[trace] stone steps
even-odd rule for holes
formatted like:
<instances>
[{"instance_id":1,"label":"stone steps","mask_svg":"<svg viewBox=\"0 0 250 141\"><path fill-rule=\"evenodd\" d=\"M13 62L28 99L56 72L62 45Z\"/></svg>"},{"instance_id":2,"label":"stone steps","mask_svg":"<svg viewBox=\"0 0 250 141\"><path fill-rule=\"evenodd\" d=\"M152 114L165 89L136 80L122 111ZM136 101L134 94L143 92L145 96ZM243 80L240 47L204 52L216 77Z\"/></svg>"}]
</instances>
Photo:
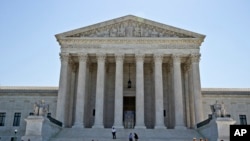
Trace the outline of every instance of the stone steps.
<instances>
[{"instance_id":1,"label":"stone steps","mask_svg":"<svg viewBox=\"0 0 250 141\"><path fill-rule=\"evenodd\" d=\"M174 129L117 129L117 134L116 132L117 139L114 140L117 141L128 141L129 132L130 133L137 133L140 141L192 141L193 137L200 138L201 138L201 136L196 130L190 129L178 129L180 130ZM109 141L113 140L112 137L111 129L94 129L92 128L88 129L64 128L63 130L59 132L56 136L51 139L51 141L93 141L91 140L98 141Z\"/></svg>"}]
</instances>

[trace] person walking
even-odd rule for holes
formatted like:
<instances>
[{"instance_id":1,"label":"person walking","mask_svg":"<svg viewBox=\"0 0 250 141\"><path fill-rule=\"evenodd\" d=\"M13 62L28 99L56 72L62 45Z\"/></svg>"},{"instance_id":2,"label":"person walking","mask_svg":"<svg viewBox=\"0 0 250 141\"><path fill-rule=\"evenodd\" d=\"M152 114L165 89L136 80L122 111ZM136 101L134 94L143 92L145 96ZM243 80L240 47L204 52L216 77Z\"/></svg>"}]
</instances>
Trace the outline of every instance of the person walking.
<instances>
[{"instance_id":1,"label":"person walking","mask_svg":"<svg viewBox=\"0 0 250 141\"><path fill-rule=\"evenodd\" d=\"M129 141L133 141L133 134L131 132L129 135Z\"/></svg>"},{"instance_id":2,"label":"person walking","mask_svg":"<svg viewBox=\"0 0 250 141\"><path fill-rule=\"evenodd\" d=\"M137 134L135 133L134 132L134 137L135 141L137 141L139 139Z\"/></svg>"},{"instance_id":3,"label":"person walking","mask_svg":"<svg viewBox=\"0 0 250 141\"><path fill-rule=\"evenodd\" d=\"M112 128L112 131L113 139L116 139L116 130L113 126Z\"/></svg>"}]
</instances>

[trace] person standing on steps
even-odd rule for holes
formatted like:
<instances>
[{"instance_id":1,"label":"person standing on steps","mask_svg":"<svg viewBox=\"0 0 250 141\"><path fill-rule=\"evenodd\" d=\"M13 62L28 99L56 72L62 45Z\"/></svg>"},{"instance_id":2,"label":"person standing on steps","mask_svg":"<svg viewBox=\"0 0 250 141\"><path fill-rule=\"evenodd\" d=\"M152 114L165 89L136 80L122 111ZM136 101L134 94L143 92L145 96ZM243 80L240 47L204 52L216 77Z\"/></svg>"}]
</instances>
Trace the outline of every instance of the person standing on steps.
<instances>
[{"instance_id":1,"label":"person standing on steps","mask_svg":"<svg viewBox=\"0 0 250 141\"><path fill-rule=\"evenodd\" d=\"M129 135L129 141L133 141L133 134L131 132Z\"/></svg>"},{"instance_id":2,"label":"person standing on steps","mask_svg":"<svg viewBox=\"0 0 250 141\"><path fill-rule=\"evenodd\" d=\"M135 141L137 141L139 139L137 134L135 133L134 132L134 137Z\"/></svg>"},{"instance_id":3,"label":"person standing on steps","mask_svg":"<svg viewBox=\"0 0 250 141\"><path fill-rule=\"evenodd\" d=\"M112 128L112 131L113 139L116 139L116 130L113 126Z\"/></svg>"}]
</instances>

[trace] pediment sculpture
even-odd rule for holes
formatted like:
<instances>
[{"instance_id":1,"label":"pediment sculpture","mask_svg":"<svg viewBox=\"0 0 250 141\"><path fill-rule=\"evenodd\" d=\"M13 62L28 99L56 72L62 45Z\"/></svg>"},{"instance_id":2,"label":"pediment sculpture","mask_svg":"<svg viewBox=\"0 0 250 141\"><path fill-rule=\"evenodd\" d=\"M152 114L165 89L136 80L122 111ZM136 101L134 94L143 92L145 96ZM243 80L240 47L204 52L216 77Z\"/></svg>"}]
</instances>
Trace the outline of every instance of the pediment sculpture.
<instances>
[{"instance_id":1,"label":"pediment sculpture","mask_svg":"<svg viewBox=\"0 0 250 141\"><path fill-rule=\"evenodd\" d=\"M130 20L126 21L125 21L108 25L84 31L85 32L82 32L67 36L68 37L167 37L172 38L192 38L194 37L184 34L173 31L168 30L164 28L160 28L160 27L149 24L144 24L146 23Z\"/></svg>"}]
</instances>

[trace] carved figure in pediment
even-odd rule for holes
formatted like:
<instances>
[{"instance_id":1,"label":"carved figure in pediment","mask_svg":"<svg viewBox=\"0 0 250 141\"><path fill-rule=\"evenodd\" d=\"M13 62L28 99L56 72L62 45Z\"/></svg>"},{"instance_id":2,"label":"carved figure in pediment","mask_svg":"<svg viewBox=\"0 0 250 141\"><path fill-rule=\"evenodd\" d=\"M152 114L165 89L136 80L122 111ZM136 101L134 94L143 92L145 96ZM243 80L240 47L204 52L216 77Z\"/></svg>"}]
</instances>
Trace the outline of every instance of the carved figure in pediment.
<instances>
[{"instance_id":1,"label":"carved figure in pediment","mask_svg":"<svg viewBox=\"0 0 250 141\"><path fill-rule=\"evenodd\" d=\"M121 24L119 29L118 30L118 36L120 37L124 37L125 35L125 29L123 24Z\"/></svg>"},{"instance_id":2,"label":"carved figure in pediment","mask_svg":"<svg viewBox=\"0 0 250 141\"><path fill-rule=\"evenodd\" d=\"M148 27L141 27L141 36L144 37L149 37L150 36L149 29Z\"/></svg>"},{"instance_id":3,"label":"carved figure in pediment","mask_svg":"<svg viewBox=\"0 0 250 141\"><path fill-rule=\"evenodd\" d=\"M125 33L126 37L133 37L133 35L134 27L133 27L131 22L130 21L125 29Z\"/></svg>"},{"instance_id":4,"label":"carved figure in pediment","mask_svg":"<svg viewBox=\"0 0 250 141\"><path fill-rule=\"evenodd\" d=\"M116 37L117 35L117 28L113 27L110 29L110 37Z\"/></svg>"},{"instance_id":5,"label":"carved figure in pediment","mask_svg":"<svg viewBox=\"0 0 250 141\"><path fill-rule=\"evenodd\" d=\"M159 35L159 34L154 28L153 31L151 33L151 37L158 37Z\"/></svg>"},{"instance_id":6,"label":"carved figure in pediment","mask_svg":"<svg viewBox=\"0 0 250 141\"><path fill-rule=\"evenodd\" d=\"M138 26L137 24L134 29L134 36L139 37L141 36L141 32L139 27Z\"/></svg>"}]
</instances>

